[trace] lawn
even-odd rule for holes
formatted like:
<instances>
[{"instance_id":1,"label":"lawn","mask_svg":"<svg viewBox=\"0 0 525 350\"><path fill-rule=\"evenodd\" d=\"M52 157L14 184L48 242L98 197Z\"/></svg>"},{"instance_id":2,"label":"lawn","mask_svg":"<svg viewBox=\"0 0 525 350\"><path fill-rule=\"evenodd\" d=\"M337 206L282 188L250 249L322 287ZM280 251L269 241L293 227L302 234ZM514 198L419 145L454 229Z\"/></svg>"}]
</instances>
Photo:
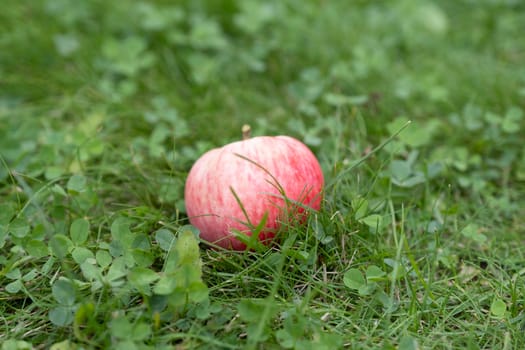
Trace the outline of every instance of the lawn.
<instances>
[{"instance_id":1,"label":"lawn","mask_svg":"<svg viewBox=\"0 0 525 350\"><path fill-rule=\"evenodd\" d=\"M145 1L3 0L0 15L0 332L1 349L354 349L525 349L525 31L525 2L518 0L371 1L359 0L219 0ZM241 139L241 125L250 123L253 135L290 135L306 143L319 159L326 181L322 206L304 225L284 227L273 246L238 253L208 248L188 221L184 201L184 184L192 164L207 150Z\"/></svg>"}]
</instances>

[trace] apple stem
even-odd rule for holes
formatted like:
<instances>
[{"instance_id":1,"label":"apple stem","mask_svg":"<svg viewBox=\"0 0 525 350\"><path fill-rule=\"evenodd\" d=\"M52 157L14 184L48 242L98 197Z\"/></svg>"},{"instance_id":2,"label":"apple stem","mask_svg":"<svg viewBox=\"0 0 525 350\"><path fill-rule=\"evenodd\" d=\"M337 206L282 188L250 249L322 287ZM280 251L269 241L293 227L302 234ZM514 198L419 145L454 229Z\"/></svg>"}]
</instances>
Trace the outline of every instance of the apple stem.
<instances>
[{"instance_id":1,"label":"apple stem","mask_svg":"<svg viewBox=\"0 0 525 350\"><path fill-rule=\"evenodd\" d=\"M242 132L242 139L245 140L249 139L251 136L251 129L250 125L246 124L244 125L243 125L241 130Z\"/></svg>"}]
</instances>

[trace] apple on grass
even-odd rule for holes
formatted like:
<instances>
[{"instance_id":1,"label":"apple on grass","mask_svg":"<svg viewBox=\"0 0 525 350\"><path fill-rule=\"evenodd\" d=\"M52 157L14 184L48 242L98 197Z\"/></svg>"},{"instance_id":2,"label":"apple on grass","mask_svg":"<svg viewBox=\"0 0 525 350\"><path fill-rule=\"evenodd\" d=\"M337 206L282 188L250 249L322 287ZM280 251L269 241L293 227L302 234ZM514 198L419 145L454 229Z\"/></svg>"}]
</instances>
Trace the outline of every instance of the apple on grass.
<instances>
[{"instance_id":1,"label":"apple on grass","mask_svg":"<svg viewBox=\"0 0 525 350\"><path fill-rule=\"evenodd\" d=\"M250 236L255 232L262 243L268 244L283 225L304 222L310 210L319 210L322 198L324 179L320 165L313 153L301 142L289 136L262 136L249 138L249 126L243 126L244 139L207 152L198 159L192 167L186 181L185 190L185 202L187 214L191 224L200 230L201 238L219 247L236 250L245 250L247 245L238 239L238 235Z\"/></svg>"}]
</instances>

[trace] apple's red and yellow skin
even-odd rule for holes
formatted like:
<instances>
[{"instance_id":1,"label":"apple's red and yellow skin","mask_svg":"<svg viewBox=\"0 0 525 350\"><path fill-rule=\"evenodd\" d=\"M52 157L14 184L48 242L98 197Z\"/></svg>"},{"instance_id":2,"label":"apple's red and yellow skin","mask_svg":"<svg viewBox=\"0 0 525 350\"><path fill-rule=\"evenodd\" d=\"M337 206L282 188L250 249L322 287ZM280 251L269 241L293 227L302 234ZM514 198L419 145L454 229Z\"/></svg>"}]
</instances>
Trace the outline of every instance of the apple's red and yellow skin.
<instances>
[{"instance_id":1,"label":"apple's red and yellow skin","mask_svg":"<svg viewBox=\"0 0 525 350\"><path fill-rule=\"evenodd\" d=\"M266 243L272 239L283 223L290 222L290 218L307 215L307 207L318 211L321 202L324 179L320 165L314 154L301 142L289 136L260 136L232 143L209 151L196 161L189 173L185 187L185 204L190 223L200 230L202 239L227 249L243 250L247 247L233 235L235 231L248 235L252 235L252 228L257 226L266 218L265 225L259 235L259 239ZM305 221L302 216L299 221Z\"/></svg>"}]
</instances>

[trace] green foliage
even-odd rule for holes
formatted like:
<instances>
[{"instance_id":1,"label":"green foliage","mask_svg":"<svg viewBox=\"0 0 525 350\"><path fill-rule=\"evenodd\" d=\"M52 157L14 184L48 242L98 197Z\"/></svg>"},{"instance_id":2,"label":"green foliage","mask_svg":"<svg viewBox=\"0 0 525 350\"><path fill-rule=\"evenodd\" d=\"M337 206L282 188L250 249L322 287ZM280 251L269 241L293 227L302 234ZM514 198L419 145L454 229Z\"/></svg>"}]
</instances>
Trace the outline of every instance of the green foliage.
<instances>
[{"instance_id":1,"label":"green foliage","mask_svg":"<svg viewBox=\"0 0 525 350\"><path fill-rule=\"evenodd\" d=\"M299 0L137 1L5 0L0 13L0 302L2 349L164 348L407 349L438 348L524 348L525 341L523 250L525 191L524 105L525 85L523 28L525 9L520 1L325 1ZM201 248L196 230L187 224L183 194L185 177L193 162L206 150L240 138L240 125L250 123L255 134L289 134L302 140L319 156L326 178L324 206L301 227L285 227L276 246L264 247L248 240L254 250L235 253Z\"/></svg>"},{"instance_id":2,"label":"green foliage","mask_svg":"<svg viewBox=\"0 0 525 350\"><path fill-rule=\"evenodd\" d=\"M59 305L49 311L49 318L52 323L58 326L67 326L73 321L74 307L76 296L75 288L72 282L66 279L59 279L53 284L52 289L52 294L54 298Z\"/></svg>"},{"instance_id":3,"label":"green foliage","mask_svg":"<svg viewBox=\"0 0 525 350\"><path fill-rule=\"evenodd\" d=\"M282 328L276 331L275 335L279 344L282 348L289 349L337 349L342 347L343 343L342 337L338 334L329 333L322 330L322 325L316 320L310 319L296 309L290 309L282 313L283 323Z\"/></svg>"},{"instance_id":4,"label":"green foliage","mask_svg":"<svg viewBox=\"0 0 525 350\"><path fill-rule=\"evenodd\" d=\"M343 279L345 286L352 290L356 290L361 297L372 296L372 299L380 304L385 312L390 313L397 310L397 305L392 296L387 295L385 291L388 291L385 285L387 281L396 279L400 277L396 270L392 271L389 275L379 267L374 265L369 265L366 270L365 275L363 275L361 271L355 268L352 268L345 272Z\"/></svg>"},{"instance_id":5,"label":"green foliage","mask_svg":"<svg viewBox=\"0 0 525 350\"><path fill-rule=\"evenodd\" d=\"M506 305L504 301L498 298L494 298L494 299L491 304L490 309L492 315L499 318L503 317L505 315L507 306Z\"/></svg>"}]
</instances>

